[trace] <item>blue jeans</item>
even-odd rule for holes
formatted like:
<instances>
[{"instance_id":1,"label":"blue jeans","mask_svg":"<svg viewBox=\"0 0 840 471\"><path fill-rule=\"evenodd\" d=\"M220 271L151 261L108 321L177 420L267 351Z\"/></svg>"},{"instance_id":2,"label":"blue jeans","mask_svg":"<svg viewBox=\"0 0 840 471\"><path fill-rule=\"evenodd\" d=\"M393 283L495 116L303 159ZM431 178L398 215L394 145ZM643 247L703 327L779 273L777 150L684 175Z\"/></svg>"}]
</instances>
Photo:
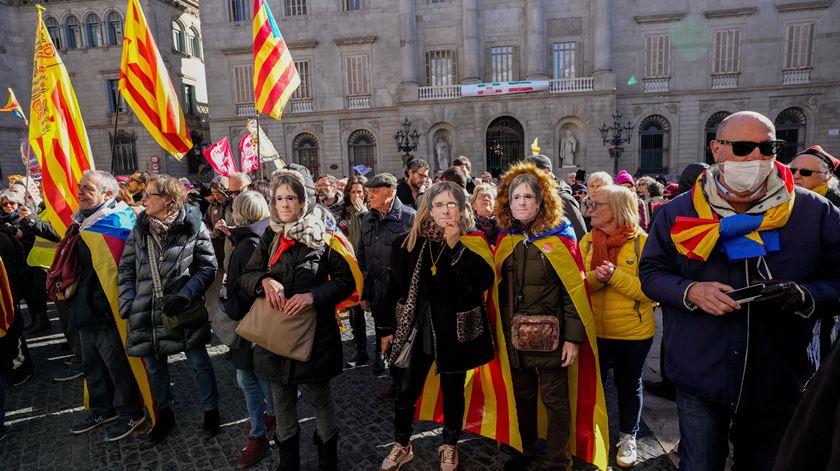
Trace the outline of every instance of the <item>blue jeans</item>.
<instances>
[{"instance_id":1,"label":"blue jeans","mask_svg":"<svg viewBox=\"0 0 840 471\"><path fill-rule=\"evenodd\" d=\"M733 447L733 471L748 470L772 470L776 455L781 445L782 437L792 417L793 408L779 409L768 407L760 412L749 415L733 413L727 406L706 400L701 397L681 389L677 387L677 400L680 434L679 454L681 471L723 471L730 451L729 445L730 439Z\"/></svg>"},{"instance_id":2,"label":"blue jeans","mask_svg":"<svg viewBox=\"0 0 840 471\"><path fill-rule=\"evenodd\" d=\"M637 340L623 340L598 338L597 341L602 380L606 377L605 373L609 367L613 369L613 381L618 393L619 425L619 432L627 434L634 434L638 431L643 403L643 395L642 372L647 355L651 347L653 339Z\"/></svg>"},{"instance_id":3,"label":"blue jeans","mask_svg":"<svg viewBox=\"0 0 840 471\"><path fill-rule=\"evenodd\" d=\"M275 416L270 382L257 377L253 370L236 369L236 377L238 385L243 392L245 396L246 405L249 413L251 428L249 436L254 437L260 437L265 436L267 432L264 415Z\"/></svg>"},{"instance_id":4,"label":"blue jeans","mask_svg":"<svg viewBox=\"0 0 840 471\"><path fill-rule=\"evenodd\" d=\"M184 352L193 376L198 384L201 395L201 402L205 411L218 408L218 394L215 374L208 354L205 348L201 346ZM172 404L170 389L170 378L168 367L167 358L143 357L148 371L155 404L158 409L170 408Z\"/></svg>"}]
</instances>

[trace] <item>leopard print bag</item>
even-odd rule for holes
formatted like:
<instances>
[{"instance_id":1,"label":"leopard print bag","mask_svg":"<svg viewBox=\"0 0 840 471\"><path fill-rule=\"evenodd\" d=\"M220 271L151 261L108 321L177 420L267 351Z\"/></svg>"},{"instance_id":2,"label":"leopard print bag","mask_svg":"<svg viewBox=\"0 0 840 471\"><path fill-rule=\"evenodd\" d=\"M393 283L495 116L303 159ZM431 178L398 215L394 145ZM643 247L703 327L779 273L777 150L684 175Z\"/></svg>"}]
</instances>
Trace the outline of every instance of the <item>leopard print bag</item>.
<instances>
[{"instance_id":1,"label":"leopard print bag","mask_svg":"<svg viewBox=\"0 0 840 471\"><path fill-rule=\"evenodd\" d=\"M422 267L423 251L428 241L424 241L410 283L408 294L404 302L397 302L396 307L396 328L393 343L389 360L394 366L401 368L407 367L410 360L410 356L412 348L417 332L417 328L414 324L414 317L416 306L419 279Z\"/></svg>"}]
</instances>

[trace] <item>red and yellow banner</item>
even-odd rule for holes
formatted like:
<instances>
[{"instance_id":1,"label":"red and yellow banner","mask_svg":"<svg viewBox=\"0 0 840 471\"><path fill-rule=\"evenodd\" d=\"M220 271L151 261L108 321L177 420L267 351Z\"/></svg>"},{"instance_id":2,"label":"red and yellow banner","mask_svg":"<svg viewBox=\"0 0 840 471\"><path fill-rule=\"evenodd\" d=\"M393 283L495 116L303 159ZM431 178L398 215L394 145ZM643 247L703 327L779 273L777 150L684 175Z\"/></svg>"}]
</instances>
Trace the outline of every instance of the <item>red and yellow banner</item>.
<instances>
[{"instance_id":1,"label":"red and yellow banner","mask_svg":"<svg viewBox=\"0 0 840 471\"><path fill-rule=\"evenodd\" d=\"M179 101L178 97L148 26L141 7L136 0L129 0L126 13L125 31L120 72L119 89L120 93L155 140L164 150L180 160L192 147L192 142Z\"/></svg>"}]
</instances>

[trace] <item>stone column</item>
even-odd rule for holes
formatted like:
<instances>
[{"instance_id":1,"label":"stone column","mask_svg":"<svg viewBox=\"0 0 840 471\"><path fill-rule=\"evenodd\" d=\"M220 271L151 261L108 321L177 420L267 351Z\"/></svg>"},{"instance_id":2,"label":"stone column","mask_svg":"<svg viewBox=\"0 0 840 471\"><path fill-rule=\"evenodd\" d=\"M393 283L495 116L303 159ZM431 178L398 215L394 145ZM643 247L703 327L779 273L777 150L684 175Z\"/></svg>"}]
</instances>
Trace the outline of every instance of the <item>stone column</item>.
<instances>
[{"instance_id":1,"label":"stone column","mask_svg":"<svg viewBox=\"0 0 840 471\"><path fill-rule=\"evenodd\" d=\"M543 0L526 0L525 9L526 45L526 57L527 71L526 78L529 80L543 80L547 78L546 69L546 36L545 21L543 13Z\"/></svg>"},{"instance_id":2,"label":"stone column","mask_svg":"<svg viewBox=\"0 0 840 471\"><path fill-rule=\"evenodd\" d=\"M610 29L609 6L609 0L594 0L594 13L593 17L594 39L594 71L596 74L600 72L606 72L611 70L610 45Z\"/></svg>"},{"instance_id":3,"label":"stone column","mask_svg":"<svg viewBox=\"0 0 840 471\"><path fill-rule=\"evenodd\" d=\"M402 62L402 83L418 84L417 51L416 18L415 0L400 0L400 11L402 26L400 46Z\"/></svg>"},{"instance_id":4,"label":"stone column","mask_svg":"<svg viewBox=\"0 0 840 471\"><path fill-rule=\"evenodd\" d=\"M481 82L480 63L480 45L477 0L462 0L463 27L463 35L464 39L463 46L464 53L461 62L461 83L476 83Z\"/></svg>"}]
</instances>

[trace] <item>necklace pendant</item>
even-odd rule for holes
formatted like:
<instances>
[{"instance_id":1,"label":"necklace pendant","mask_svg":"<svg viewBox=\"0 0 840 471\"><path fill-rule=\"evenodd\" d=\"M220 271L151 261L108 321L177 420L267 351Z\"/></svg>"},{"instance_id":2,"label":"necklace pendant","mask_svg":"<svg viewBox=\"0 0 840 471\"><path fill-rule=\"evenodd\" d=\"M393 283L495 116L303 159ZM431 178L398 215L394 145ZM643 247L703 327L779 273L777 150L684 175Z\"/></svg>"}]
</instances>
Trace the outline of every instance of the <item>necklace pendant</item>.
<instances>
[{"instance_id":1,"label":"necklace pendant","mask_svg":"<svg viewBox=\"0 0 840 471\"><path fill-rule=\"evenodd\" d=\"M432 266L431 268L431 272L432 276L436 276L437 270L436 266Z\"/></svg>"}]
</instances>

